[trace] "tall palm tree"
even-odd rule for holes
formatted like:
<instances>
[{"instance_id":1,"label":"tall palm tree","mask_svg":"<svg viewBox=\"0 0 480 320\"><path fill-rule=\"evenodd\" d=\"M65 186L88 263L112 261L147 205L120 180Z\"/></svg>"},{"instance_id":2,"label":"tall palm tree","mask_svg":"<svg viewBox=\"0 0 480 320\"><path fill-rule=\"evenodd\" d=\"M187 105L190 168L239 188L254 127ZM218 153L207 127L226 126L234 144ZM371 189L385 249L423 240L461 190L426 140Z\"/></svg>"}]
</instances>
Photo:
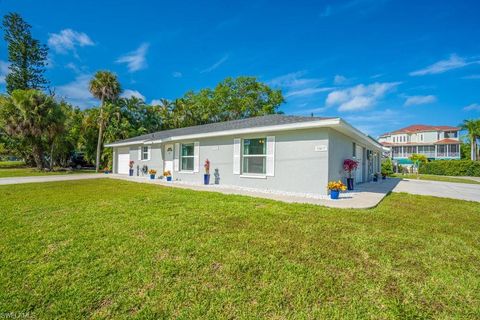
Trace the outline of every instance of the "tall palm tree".
<instances>
[{"instance_id":1,"label":"tall palm tree","mask_svg":"<svg viewBox=\"0 0 480 320\"><path fill-rule=\"evenodd\" d=\"M462 124L460 125L462 129L468 131L467 135L469 138L471 146L471 160L477 160L477 145L476 141L480 136L480 120L464 120Z\"/></svg>"},{"instance_id":2,"label":"tall palm tree","mask_svg":"<svg viewBox=\"0 0 480 320\"><path fill-rule=\"evenodd\" d=\"M89 86L89 90L93 96L100 100L99 132L98 135L96 155L96 172L98 172L100 163L102 141L103 139L103 133L105 125L104 116L104 107L106 103L114 102L118 98L122 91L121 86L115 74L111 72L107 71L98 71L90 81Z\"/></svg>"}]
</instances>

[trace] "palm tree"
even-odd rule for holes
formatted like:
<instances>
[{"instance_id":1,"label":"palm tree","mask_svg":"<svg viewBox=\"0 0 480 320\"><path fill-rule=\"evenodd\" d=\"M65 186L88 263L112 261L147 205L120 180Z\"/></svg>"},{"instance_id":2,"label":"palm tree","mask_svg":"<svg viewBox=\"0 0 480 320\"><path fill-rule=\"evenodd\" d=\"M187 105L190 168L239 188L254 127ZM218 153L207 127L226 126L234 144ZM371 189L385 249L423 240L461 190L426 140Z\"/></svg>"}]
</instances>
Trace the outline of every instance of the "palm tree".
<instances>
[{"instance_id":1,"label":"palm tree","mask_svg":"<svg viewBox=\"0 0 480 320\"><path fill-rule=\"evenodd\" d=\"M471 147L471 160L476 160L477 154L477 145L476 141L480 136L480 120L464 120L462 124L460 125L462 129L468 131L467 135L470 141Z\"/></svg>"},{"instance_id":2,"label":"palm tree","mask_svg":"<svg viewBox=\"0 0 480 320\"><path fill-rule=\"evenodd\" d=\"M29 90L14 90L10 96L4 96L0 97L0 124L8 135L17 139L23 143L30 150L35 162L37 168L42 170L45 166L45 142L48 141L52 145L52 139L62 130L65 117L59 104L51 97L37 90L31 89Z\"/></svg>"},{"instance_id":3,"label":"palm tree","mask_svg":"<svg viewBox=\"0 0 480 320\"><path fill-rule=\"evenodd\" d=\"M121 87L116 75L111 72L107 71L98 71L90 81L89 86L89 90L93 96L100 100L99 130L97 143L96 158L96 172L98 172L100 163L102 141L103 137L103 133L105 124L104 117L104 112L103 112L105 104L115 101L118 98L122 91Z\"/></svg>"}]
</instances>

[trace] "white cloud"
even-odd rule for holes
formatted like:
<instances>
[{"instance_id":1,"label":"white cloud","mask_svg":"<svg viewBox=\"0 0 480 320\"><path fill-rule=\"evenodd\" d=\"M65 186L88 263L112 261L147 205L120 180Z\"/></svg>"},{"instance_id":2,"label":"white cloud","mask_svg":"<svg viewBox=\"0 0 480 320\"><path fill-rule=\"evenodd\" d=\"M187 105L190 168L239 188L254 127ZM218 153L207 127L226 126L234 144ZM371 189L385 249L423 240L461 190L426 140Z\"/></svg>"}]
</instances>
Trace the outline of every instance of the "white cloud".
<instances>
[{"instance_id":1,"label":"white cloud","mask_svg":"<svg viewBox=\"0 0 480 320\"><path fill-rule=\"evenodd\" d=\"M396 111L400 109L398 108L395 110L389 109L372 111L370 112L365 112L354 114L350 114L345 117L346 120L357 128L361 131L371 135L375 137L385 132L391 131L393 127L394 128L404 126L405 123L410 121L411 118L414 117L411 113Z\"/></svg>"},{"instance_id":2,"label":"white cloud","mask_svg":"<svg viewBox=\"0 0 480 320\"><path fill-rule=\"evenodd\" d=\"M144 96L138 91L136 90L135 90L128 89L124 90L121 96L121 97L126 98L128 98L135 97L144 101L146 100Z\"/></svg>"},{"instance_id":3,"label":"white cloud","mask_svg":"<svg viewBox=\"0 0 480 320\"><path fill-rule=\"evenodd\" d=\"M463 108L464 111L480 111L480 104L476 103L472 103L474 104L471 104Z\"/></svg>"},{"instance_id":4,"label":"white cloud","mask_svg":"<svg viewBox=\"0 0 480 320\"><path fill-rule=\"evenodd\" d=\"M93 97L89 91L89 82L93 75L89 74L83 74L76 77L74 81L57 87L55 89L57 96L63 98L67 101L76 106L83 108L92 107L90 106L98 105L98 101Z\"/></svg>"},{"instance_id":5,"label":"white cloud","mask_svg":"<svg viewBox=\"0 0 480 320\"><path fill-rule=\"evenodd\" d=\"M221 65L228 60L229 56L230 55L226 54L219 60L212 65L200 71L200 73L208 73L216 69Z\"/></svg>"},{"instance_id":6,"label":"white cloud","mask_svg":"<svg viewBox=\"0 0 480 320\"><path fill-rule=\"evenodd\" d=\"M427 95L423 96L420 95L416 96L408 96L404 104L406 106L418 105L429 104L436 102L437 100L436 96L432 95Z\"/></svg>"},{"instance_id":7,"label":"white cloud","mask_svg":"<svg viewBox=\"0 0 480 320\"><path fill-rule=\"evenodd\" d=\"M150 104L151 105L161 105L161 100L159 99L153 99Z\"/></svg>"},{"instance_id":8,"label":"white cloud","mask_svg":"<svg viewBox=\"0 0 480 320\"><path fill-rule=\"evenodd\" d=\"M334 79L334 83L335 85L339 85L344 84L348 80L345 76L339 75L335 75Z\"/></svg>"},{"instance_id":9,"label":"white cloud","mask_svg":"<svg viewBox=\"0 0 480 320\"><path fill-rule=\"evenodd\" d=\"M95 44L91 39L86 33L80 32L70 29L65 29L57 33L53 33L49 34L48 45L52 48L58 53L65 54L72 50L75 54L75 47L77 46L81 47L88 46L92 46Z\"/></svg>"},{"instance_id":10,"label":"white cloud","mask_svg":"<svg viewBox=\"0 0 480 320\"><path fill-rule=\"evenodd\" d=\"M335 88L327 87L321 87L317 88L307 88L296 90L288 91L285 95L286 98L295 96L300 97L304 97L314 95L318 93L331 91Z\"/></svg>"},{"instance_id":11,"label":"white cloud","mask_svg":"<svg viewBox=\"0 0 480 320\"><path fill-rule=\"evenodd\" d=\"M327 96L326 103L327 106L338 106L338 111L355 111L368 109L372 107L388 93L394 90L401 82L391 82L389 83L375 83L368 85L361 84L356 86L341 90L337 90L332 92Z\"/></svg>"},{"instance_id":12,"label":"white cloud","mask_svg":"<svg viewBox=\"0 0 480 320\"><path fill-rule=\"evenodd\" d=\"M6 82L6 76L9 72L9 63L4 61L0 60L0 84L5 84Z\"/></svg>"},{"instance_id":13,"label":"white cloud","mask_svg":"<svg viewBox=\"0 0 480 320\"><path fill-rule=\"evenodd\" d=\"M146 55L149 48L149 43L142 43L139 48L120 57L116 61L116 63L123 63L127 65L129 72L134 72L146 68L147 64L146 59Z\"/></svg>"},{"instance_id":14,"label":"white cloud","mask_svg":"<svg viewBox=\"0 0 480 320\"><path fill-rule=\"evenodd\" d=\"M311 96L318 93L330 91L335 88L324 87L320 87L320 85L323 81L323 79L315 78L306 78L303 76L307 73L304 71L297 71L280 76L273 79L267 82L270 86L275 87L279 87L285 90L285 98L294 97L298 98Z\"/></svg>"},{"instance_id":15,"label":"white cloud","mask_svg":"<svg viewBox=\"0 0 480 320\"><path fill-rule=\"evenodd\" d=\"M180 72L176 71L172 73L172 76L175 78L180 78L184 75Z\"/></svg>"},{"instance_id":16,"label":"white cloud","mask_svg":"<svg viewBox=\"0 0 480 320\"><path fill-rule=\"evenodd\" d=\"M420 76L434 74L440 74L452 70L462 68L469 65L474 64L480 64L480 60L472 60L461 57L453 53L449 58L445 60L441 60L423 69L411 72L409 76Z\"/></svg>"}]
</instances>

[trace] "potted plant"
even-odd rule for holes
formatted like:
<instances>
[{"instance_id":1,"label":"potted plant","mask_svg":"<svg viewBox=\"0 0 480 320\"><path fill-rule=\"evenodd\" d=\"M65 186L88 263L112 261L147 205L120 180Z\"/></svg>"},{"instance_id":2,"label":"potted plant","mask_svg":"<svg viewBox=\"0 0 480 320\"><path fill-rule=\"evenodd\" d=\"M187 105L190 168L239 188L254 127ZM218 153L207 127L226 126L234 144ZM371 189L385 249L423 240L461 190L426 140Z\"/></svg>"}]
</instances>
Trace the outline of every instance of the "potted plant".
<instances>
[{"instance_id":1,"label":"potted plant","mask_svg":"<svg viewBox=\"0 0 480 320\"><path fill-rule=\"evenodd\" d=\"M347 176L347 189L349 190L353 190L354 188L354 180L352 176L352 172L356 170L358 166L358 162L354 160L350 159L346 159L343 163L343 168L345 172L346 170Z\"/></svg>"},{"instance_id":2,"label":"potted plant","mask_svg":"<svg viewBox=\"0 0 480 320\"><path fill-rule=\"evenodd\" d=\"M104 172L105 174L109 174L110 172L109 167L108 166L104 168Z\"/></svg>"},{"instance_id":3,"label":"potted plant","mask_svg":"<svg viewBox=\"0 0 480 320\"><path fill-rule=\"evenodd\" d=\"M172 176L170 171L168 170L166 171L164 171L163 175L166 179L168 181L172 181Z\"/></svg>"},{"instance_id":4,"label":"potted plant","mask_svg":"<svg viewBox=\"0 0 480 320\"><path fill-rule=\"evenodd\" d=\"M154 180L156 175L157 171L153 169L150 169L148 172L150 176L150 179L153 180Z\"/></svg>"},{"instance_id":5,"label":"potted plant","mask_svg":"<svg viewBox=\"0 0 480 320\"><path fill-rule=\"evenodd\" d=\"M338 199L339 197L340 192L343 191L347 190L347 188L340 180L338 181L333 181L329 182L327 187L330 192L330 198L333 199Z\"/></svg>"},{"instance_id":6,"label":"potted plant","mask_svg":"<svg viewBox=\"0 0 480 320\"><path fill-rule=\"evenodd\" d=\"M382 180L386 180L386 178L388 174L385 170L382 170L381 174L382 176Z\"/></svg>"},{"instance_id":7,"label":"potted plant","mask_svg":"<svg viewBox=\"0 0 480 320\"><path fill-rule=\"evenodd\" d=\"M134 175L134 171L133 166L134 166L134 162L132 159L129 163L129 176L133 176Z\"/></svg>"},{"instance_id":8,"label":"potted plant","mask_svg":"<svg viewBox=\"0 0 480 320\"><path fill-rule=\"evenodd\" d=\"M207 159L206 158L204 165L205 172L204 177L204 184L207 185L209 184L210 178L210 172L209 174L210 166L210 161Z\"/></svg>"}]
</instances>

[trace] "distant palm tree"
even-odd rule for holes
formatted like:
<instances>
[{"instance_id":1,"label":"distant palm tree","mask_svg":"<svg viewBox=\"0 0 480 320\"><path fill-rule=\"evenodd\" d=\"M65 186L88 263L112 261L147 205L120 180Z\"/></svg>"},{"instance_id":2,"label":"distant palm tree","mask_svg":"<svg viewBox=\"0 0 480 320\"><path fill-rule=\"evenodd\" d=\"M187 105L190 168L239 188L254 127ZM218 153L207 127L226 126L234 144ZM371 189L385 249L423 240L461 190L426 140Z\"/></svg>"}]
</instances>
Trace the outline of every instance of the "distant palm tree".
<instances>
[{"instance_id":1,"label":"distant palm tree","mask_svg":"<svg viewBox=\"0 0 480 320\"><path fill-rule=\"evenodd\" d=\"M96 156L96 172L98 172L100 163L102 141L103 137L103 133L105 124L104 117L104 109L105 103L112 102L118 98L122 91L121 86L118 80L116 75L111 72L107 71L98 71L90 81L89 86L89 90L93 96L100 100L99 130L97 145Z\"/></svg>"},{"instance_id":2,"label":"distant palm tree","mask_svg":"<svg viewBox=\"0 0 480 320\"><path fill-rule=\"evenodd\" d=\"M476 141L480 136L480 120L464 120L462 124L460 125L462 129L468 131L467 135L469 138L471 146L471 160L477 160L477 145Z\"/></svg>"}]
</instances>

